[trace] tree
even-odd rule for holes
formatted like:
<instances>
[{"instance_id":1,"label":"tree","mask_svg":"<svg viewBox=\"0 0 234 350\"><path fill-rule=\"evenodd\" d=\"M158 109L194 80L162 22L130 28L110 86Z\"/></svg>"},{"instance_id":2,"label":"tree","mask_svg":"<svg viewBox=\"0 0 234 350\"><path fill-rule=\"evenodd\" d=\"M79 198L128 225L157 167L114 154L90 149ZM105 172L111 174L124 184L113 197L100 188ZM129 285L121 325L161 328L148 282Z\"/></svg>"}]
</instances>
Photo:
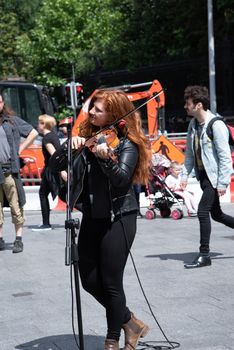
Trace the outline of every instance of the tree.
<instances>
[{"instance_id":1,"label":"tree","mask_svg":"<svg viewBox=\"0 0 234 350\"><path fill-rule=\"evenodd\" d=\"M16 38L24 32L32 28L34 24L35 16L37 12L37 9L42 1L43 0L34 0L33 2L30 0L2 0L0 4L1 19L0 26L0 77L4 79L13 76L20 76L23 63L21 54L18 54L16 47Z\"/></svg>"},{"instance_id":2,"label":"tree","mask_svg":"<svg viewBox=\"0 0 234 350\"><path fill-rule=\"evenodd\" d=\"M17 63L18 59L16 53L15 37L19 34L19 29L17 25L17 21L15 15L12 13L5 13L3 10L2 5L0 5L0 12L2 13L1 17L0 26L0 76L3 78L13 75L18 75L17 67Z\"/></svg>"},{"instance_id":3,"label":"tree","mask_svg":"<svg viewBox=\"0 0 234 350\"><path fill-rule=\"evenodd\" d=\"M72 63L75 67L76 73L87 72L100 66L108 67L110 61L107 55L111 56L113 67L113 57L117 61L120 59L117 53L121 44L120 40L123 23L126 19L125 14L118 10L118 8L113 8L111 0L104 0L100 1L92 0L81 1L73 0L45 0L40 10L36 23L35 29L33 29L27 34L22 35L18 40L18 51L24 57L25 67L25 74L32 77L36 75L38 79L53 83L57 81L57 77L71 77Z\"/></svg>"},{"instance_id":4,"label":"tree","mask_svg":"<svg viewBox=\"0 0 234 350\"><path fill-rule=\"evenodd\" d=\"M43 1L44 0L1 0L1 5L5 13L14 13L14 14L16 18L20 33L26 32L34 27L35 23L35 19L37 15L39 9Z\"/></svg>"},{"instance_id":5,"label":"tree","mask_svg":"<svg viewBox=\"0 0 234 350\"><path fill-rule=\"evenodd\" d=\"M128 13L128 19L127 26L123 27L122 38L128 45L124 55L121 51L122 65L129 68L134 68L168 62L175 60L181 60L189 58L206 57L208 52L207 31L207 1L201 0L192 1L182 0L129 0L127 9ZM234 0L214 0L214 11L215 19L214 23L216 48L220 47L224 36L229 37L230 41L233 42L234 30Z\"/></svg>"},{"instance_id":6,"label":"tree","mask_svg":"<svg viewBox=\"0 0 234 350\"><path fill-rule=\"evenodd\" d=\"M1 36L0 61L6 65L0 64L0 72L4 70L5 74L13 72L22 72L28 79L59 84L63 78L70 79L73 65L77 76L87 74L91 72L95 74L107 70L127 69L129 70L144 66L148 66L177 60L207 56L207 2L203 0L192 1L180 0L50 0L2 0L1 4L3 16L1 26ZM214 0L214 24L216 49L220 47L224 37L232 43L234 34L234 0ZM18 35L16 45L13 39Z\"/></svg>"}]
</instances>

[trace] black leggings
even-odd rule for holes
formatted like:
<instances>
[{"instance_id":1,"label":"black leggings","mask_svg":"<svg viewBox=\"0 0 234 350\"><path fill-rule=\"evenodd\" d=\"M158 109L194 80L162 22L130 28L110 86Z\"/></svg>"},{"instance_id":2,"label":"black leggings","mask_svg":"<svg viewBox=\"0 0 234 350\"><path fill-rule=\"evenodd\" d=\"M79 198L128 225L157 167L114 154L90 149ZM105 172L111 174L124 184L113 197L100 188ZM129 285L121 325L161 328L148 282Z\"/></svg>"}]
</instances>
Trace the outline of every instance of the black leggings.
<instances>
[{"instance_id":1,"label":"black leggings","mask_svg":"<svg viewBox=\"0 0 234 350\"><path fill-rule=\"evenodd\" d=\"M217 189L213 188L205 172L200 173L200 185L203 192L198 208L198 216L200 224L200 252L205 253L209 253L209 247L211 231L211 224L209 212L211 215L212 219L225 225L231 228L234 228L234 217L229 216L222 212L220 205L220 202L218 194Z\"/></svg>"},{"instance_id":2,"label":"black leggings","mask_svg":"<svg viewBox=\"0 0 234 350\"><path fill-rule=\"evenodd\" d=\"M46 172L46 168L43 170L42 177L39 192L40 201L43 224L44 225L50 225L50 209L48 197L50 192L50 185L48 181L47 180Z\"/></svg>"},{"instance_id":3,"label":"black leggings","mask_svg":"<svg viewBox=\"0 0 234 350\"><path fill-rule=\"evenodd\" d=\"M123 274L130 248L134 239L136 231L136 213L124 216L124 217L111 223L110 219L92 219L83 217L80 230L78 243L79 267L82 284L84 289L96 298L99 303L104 306L106 310L107 326L107 338L112 339L119 340L122 325L130 320L131 314L129 310L126 306L126 300L123 288Z\"/></svg>"}]
</instances>

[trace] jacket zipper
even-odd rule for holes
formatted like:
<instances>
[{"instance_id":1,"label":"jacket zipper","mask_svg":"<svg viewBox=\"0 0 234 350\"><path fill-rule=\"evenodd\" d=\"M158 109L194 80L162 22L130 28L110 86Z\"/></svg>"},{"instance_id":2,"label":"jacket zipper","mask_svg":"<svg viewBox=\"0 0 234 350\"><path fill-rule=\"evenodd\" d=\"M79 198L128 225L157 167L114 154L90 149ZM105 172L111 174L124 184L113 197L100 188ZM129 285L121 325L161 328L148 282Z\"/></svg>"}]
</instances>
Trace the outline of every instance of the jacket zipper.
<instances>
[{"instance_id":1,"label":"jacket zipper","mask_svg":"<svg viewBox=\"0 0 234 350\"><path fill-rule=\"evenodd\" d=\"M113 206L111 192L111 186L109 178L108 180L109 194L110 199L111 211L110 209L111 217L111 222L114 222L115 216L113 209Z\"/></svg>"}]
</instances>

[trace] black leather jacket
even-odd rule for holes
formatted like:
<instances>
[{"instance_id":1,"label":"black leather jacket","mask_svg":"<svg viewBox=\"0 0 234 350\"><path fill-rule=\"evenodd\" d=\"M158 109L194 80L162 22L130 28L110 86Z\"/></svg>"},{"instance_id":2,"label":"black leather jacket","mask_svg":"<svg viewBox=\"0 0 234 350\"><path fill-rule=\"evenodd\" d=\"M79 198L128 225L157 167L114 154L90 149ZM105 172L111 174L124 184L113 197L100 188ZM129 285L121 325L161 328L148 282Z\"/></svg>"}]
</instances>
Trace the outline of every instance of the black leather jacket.
<instances>
[{"instance_id":1,"label":"black leather jacket","mask_svg":"<svg viewBox=\"0 0 234 350\"><path fill-rule=\"evenodd\" d=\"M120 216L132 212L136 212L138 208L135 195L132 186L132 179L138 159L138 147L128 139L120 139L120 143L115 150L118 159L118 163L113 162L111 159L107 160L103 160L95 157L86 147L74 161L73 166L73 179L71 201L71 208L75 207L81 209L84 215L94 218L103 218Z\"/></svg>"}]
</instances>

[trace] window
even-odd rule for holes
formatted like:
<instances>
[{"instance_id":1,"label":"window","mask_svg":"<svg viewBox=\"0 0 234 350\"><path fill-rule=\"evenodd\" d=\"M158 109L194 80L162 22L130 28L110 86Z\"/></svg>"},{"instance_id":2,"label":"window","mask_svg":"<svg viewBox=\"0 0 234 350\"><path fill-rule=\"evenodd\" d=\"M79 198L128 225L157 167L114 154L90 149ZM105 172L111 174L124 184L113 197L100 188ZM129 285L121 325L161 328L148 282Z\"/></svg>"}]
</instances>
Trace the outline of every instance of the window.
<instances>
[{"instance_id":1,"label":"window","mask_svg":"<svg viewBox=\"0 0 234 350\"><path fill-rule=\"evenodd\" d=\"M11 87L2 86L2 92L5 103L16 113L14 114L23 119L35 127L37 125L38 117L39 115L44 113L44 109L43 111L40 104L40 97L39 92L36 88L30 87L19 86L15 87L9 86Z\"/></svg>"}]
</instances>

